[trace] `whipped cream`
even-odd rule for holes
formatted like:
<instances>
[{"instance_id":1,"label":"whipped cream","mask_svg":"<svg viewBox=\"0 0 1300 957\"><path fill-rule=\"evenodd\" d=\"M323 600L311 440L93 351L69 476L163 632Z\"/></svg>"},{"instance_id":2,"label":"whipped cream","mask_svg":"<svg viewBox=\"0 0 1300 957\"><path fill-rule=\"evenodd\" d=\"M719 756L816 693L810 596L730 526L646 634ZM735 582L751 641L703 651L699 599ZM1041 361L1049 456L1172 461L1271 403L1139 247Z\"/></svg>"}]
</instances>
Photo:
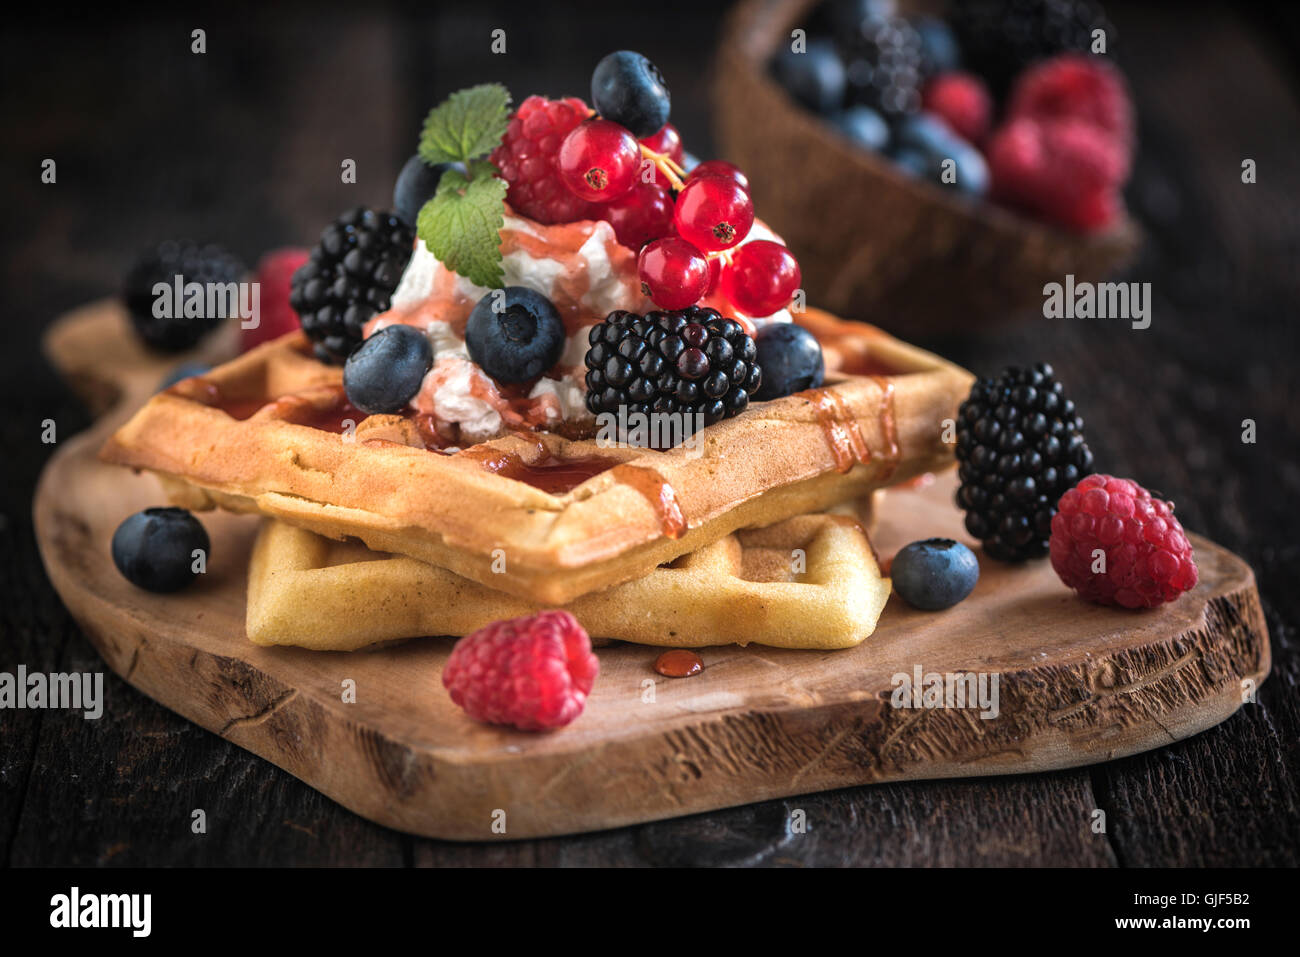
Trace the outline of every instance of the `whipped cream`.
<instances>
[{"instance_id":1,"label":"whipped cream","mask_svg":"<svg viewBox=\"0 0 1300 957\"><path fill-rule=\"evenodd\" d=\"M499 386L469 358L463 336L465 322L474 305L490 291L443 266L420 239L393 295L391 309L369 321L366 336L399 321L420 328L429 336L435 361L411 404L417 413L430 416L436 429L450 441L467 444L488 440L512 430L547 428L591 418L585 406L585 363L589 329L616 309L642 313L655 308L640 291L634 252L618 243L608 222L590 221L548 226L508 213L501 229L504 285L526 287L547 296L561 314L568 335L560 361L528 389ZM758 328L771 323L792 321L785 308L767 317L743 317L730 308L721 310ZM781 240L757 219L743 243L758 239Z\"/></svg>"}]
</instances>

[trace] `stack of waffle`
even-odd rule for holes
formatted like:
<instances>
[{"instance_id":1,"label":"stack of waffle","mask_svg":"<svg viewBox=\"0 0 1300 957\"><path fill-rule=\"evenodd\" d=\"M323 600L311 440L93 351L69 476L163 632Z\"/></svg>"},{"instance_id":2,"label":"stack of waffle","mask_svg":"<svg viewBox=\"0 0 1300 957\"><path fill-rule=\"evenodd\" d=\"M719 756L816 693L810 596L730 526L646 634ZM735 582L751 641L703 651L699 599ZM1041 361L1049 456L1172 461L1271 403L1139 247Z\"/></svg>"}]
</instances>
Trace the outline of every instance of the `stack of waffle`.
<instances>
[{"instance_id":1,"label":"stack of waffle","mask_svg":"<svg viewBox=\"0 0 1300 957\"><path fill-rule=\"evenodd\" d=\"M316 362L302 334L291 334L154 397L106 443L104 460L157 473L174 503L196 509L219 507L267 516L249 565L248 636L253 642L347 651L414 636L466 634L492 621L555 606L569 608L593 637L684 647L737 643L827 649L854 646L871 633L890 591L867 538L873 492L953 464L952 446L943 439L972 378L958 367L869 327L810 310L798 318L822 343L828 374L823 388L752 405L742 414L709 427L693 442L663 452L544 432L513 434L464 449L444 450L419 418L363 414L346 403L340 369Z\"/></svg>"}]
</instances>

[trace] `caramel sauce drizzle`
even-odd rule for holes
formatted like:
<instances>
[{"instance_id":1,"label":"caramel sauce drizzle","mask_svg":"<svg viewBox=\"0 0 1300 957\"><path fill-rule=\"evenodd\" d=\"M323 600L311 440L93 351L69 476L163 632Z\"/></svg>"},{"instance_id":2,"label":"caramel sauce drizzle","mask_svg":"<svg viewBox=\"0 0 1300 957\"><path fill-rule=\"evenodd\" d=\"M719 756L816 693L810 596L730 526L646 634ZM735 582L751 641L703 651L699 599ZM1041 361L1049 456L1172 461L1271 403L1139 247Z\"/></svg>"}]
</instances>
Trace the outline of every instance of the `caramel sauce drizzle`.
<instances>
[{"instance_id":1,"label":"caramel sauce drizzle","mask_svg":"<svg viewBox=\"0 0 1300 957\"><path fill-rule=\"evenodd\" d=\"M614 468L612 474L616 479L633 488L651 504L657 514L663 534L670 539L677 539L687 526L674 489L655 470L646 467L624 464Z\"/></svg>"},{"instance_id":2,"label":"caramel sauce drizzle","mask_svg":"<svg viewBox=\"0 0 1300 957\"><path fill-rule=\"evenodd\" d=\"M871 454L857 421L851 414L838 394L827 388L818 388L795 393L810 402L834 459L837 471L847 474L856 462L866 463L870 461Z\"/></svg>"},{"instance_id":3,"label":"caramel sauce drizzle","mask_svg":"<svg viewBox=\"0 0 1300 957\"><path fill-rule=\"evenodd\" d=\"M835 461L837 472L848 473L855 463L867 464L873 457L859 424L840 396L830 388L817 388L795 394L809 401ZM870 375L881 391L878 423L887 447L882 457L887 465L882 477L887 479L894 471L901 457L897 428L895 402L895 383L883 375Z\"/></svg>"},{"instance_id":4,"label":"caramel sauce drizzle","mask_svg":"<svg viewBox=\"0 0 1300 957\"><path fill-rule=\"evenodd\" d=\"M895 403L895 383L884 376L872 375L872 379L880 388L882 393L880 401L879 424L888 446L886 454L887 467L881 477L886 480L892 476L901 458L901 451L898 438Z\"/></svg>"}]
</instances>

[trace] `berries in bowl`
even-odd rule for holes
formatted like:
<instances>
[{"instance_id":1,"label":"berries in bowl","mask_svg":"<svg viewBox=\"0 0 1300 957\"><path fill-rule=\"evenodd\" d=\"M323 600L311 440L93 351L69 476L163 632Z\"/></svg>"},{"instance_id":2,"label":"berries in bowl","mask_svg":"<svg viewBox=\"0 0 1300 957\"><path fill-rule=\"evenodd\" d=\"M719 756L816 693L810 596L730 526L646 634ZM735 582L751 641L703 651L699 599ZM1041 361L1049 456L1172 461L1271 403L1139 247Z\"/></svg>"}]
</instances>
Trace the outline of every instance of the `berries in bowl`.
<instances>
[{"instance_id":1,"label":"berries in bowl","mask_svg":"<svg viewBox=\"0 0 1300 957\"><path fill-rule=\"evenodd\" d=\"M802 264L805 288L830 309L910 333L958 328L1042 309L1044 285L1072 274L1076 281L1097 281L1134 256L1141 235L1124 210L1121 191L1129 173L1134 145L1132 111L1122 76L1109 55L1092 55L1093 28L1113 44L1115 32L1094 5L1072 0L987 0L969 5L985 12L940 17L921 12L922 5L875 0L748 0L734 10L720 48L715 112L719 145L751 177L751 194Z\"/></svg>"}]
</instances>

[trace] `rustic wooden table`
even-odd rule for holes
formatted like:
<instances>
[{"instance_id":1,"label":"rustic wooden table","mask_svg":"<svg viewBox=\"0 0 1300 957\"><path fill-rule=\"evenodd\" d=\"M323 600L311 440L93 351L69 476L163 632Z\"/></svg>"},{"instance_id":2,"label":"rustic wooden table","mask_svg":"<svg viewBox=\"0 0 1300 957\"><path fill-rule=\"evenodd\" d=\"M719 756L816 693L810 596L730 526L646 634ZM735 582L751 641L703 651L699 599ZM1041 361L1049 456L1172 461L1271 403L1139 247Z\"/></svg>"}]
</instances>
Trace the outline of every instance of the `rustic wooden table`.
<instances>
[{"instance_id":1,"label":"rustic wooden table","mask_svg":"<svg viewBox=\"0 0 1300 957\"><path fill-rule=\"evenodd\" d=\"M458 845L411 838L367 823L266 762L187 722L107 674L105 715L93 722L65 710L0 712L0 860L15 865L411 864L730 865L1296 865L1300 842L1300 700L1296 696L1300 501L1300 389L1290 367L1297 354L1296 307L1300 300L1300 94L1284 55L1297 39L1295 14L1280 10L1252 23L1223 8L1192 5L1175 15L1128 5L1113 12L1141 115L1142 149L1129 199L1149 238L1128 278L1153 284L1153 325L1138 333L1117 322L1034 320L996 333L928 343L978 372L1045 357L1056 365L1082 410L1101 468L1136 478L1176 499L1184 524L1243 554L1256 570L1272 630L1274 669L1257 702L1210 732L1131 759L1055 774L847 789L593 835L513 843ZM611 20L541 4L322 5L308 18L261 13L192 19L174 13L132 23L101 13L55 23L32 19L7 26L0 53L9 73L0 96L7 141L0 161L11 230L0 235L6 302L0 382L5 481L0 496L0 670L83 671L102 667L46 581L31 534L31 487L52 448L39 440L45 418L66 438L87 425L87 414L37 355L41 326L58 313L113 289L134 253L157 238L182 234L224 242L250 260L272 245L309 242L340 208L360 202L386 205L395 171L412 149L422 112L450 89L502 78L517 92L584 93L593 61L609 48L636 46L660 64L674 85L674 117L693 151L708 155L707 66L719 11L673 0ZM341 186L336 175L343 157L357 160L358 185ZM806 811L810 832L791 836L786 823L794 807ZM490 31L507 29L507 54L487 53ZM190 54L190 31L207 30L207 54ZM206 809L209 833L191 834L192 809ZM40 184L41 160L57 160L57 183ZM1258 183L1242 185L1240 163L1257 160ZM1106 834L1089 830L1094 808L1107 812ZM1256 421L1257 443L1242 443L1243 419Z\"/></svg>"}]
</instances>

